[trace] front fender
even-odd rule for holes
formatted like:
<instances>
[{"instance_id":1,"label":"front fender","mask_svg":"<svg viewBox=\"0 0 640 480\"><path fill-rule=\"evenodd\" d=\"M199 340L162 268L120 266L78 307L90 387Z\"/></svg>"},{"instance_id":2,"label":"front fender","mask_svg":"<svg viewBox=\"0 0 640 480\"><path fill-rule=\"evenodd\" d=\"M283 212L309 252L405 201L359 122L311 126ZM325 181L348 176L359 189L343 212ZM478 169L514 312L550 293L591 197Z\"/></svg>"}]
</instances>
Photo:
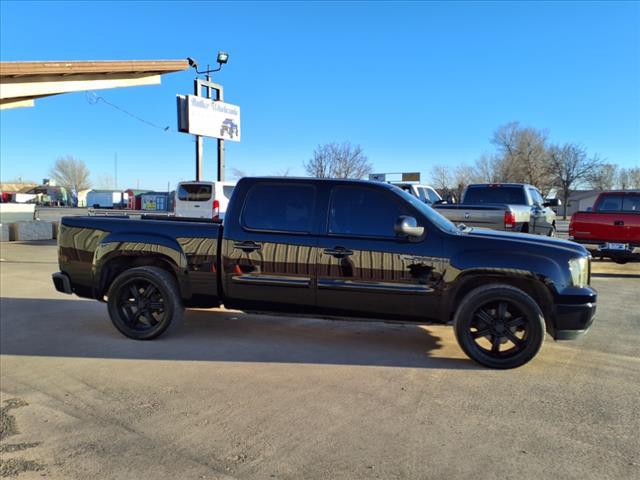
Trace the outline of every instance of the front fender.
<instances>
[{"instance_id":1,"label":"front fender","mask_svg":"<svg viewBox=\"0 0 640 480\"><path fill-rule=\"evenodd\" d=\"M569 286L565 270L557 261L547 256L530 252L511 252L484 250L476 250L474 251L464 251L454 256L451 260L451 265L460 272L459 280L469 275L482 274L504 275L508 277L535 280L543 283L554 296Z\"/></svg>"}]
</instances>

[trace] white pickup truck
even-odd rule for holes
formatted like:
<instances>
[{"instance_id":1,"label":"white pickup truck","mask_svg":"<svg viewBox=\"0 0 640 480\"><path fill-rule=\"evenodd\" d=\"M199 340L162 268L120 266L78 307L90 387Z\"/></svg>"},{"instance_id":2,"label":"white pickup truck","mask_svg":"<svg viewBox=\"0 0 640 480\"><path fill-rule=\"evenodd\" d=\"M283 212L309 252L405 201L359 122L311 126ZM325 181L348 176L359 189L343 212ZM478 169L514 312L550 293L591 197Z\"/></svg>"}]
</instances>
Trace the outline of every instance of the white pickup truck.
<instances>
[{"instance_id":1,"label":"white pickup truck","mask_svg":"<svg viewBox=\"0 0 640 480\"><path fill-rule=\"evenodd\" d=\"M561 202L557 199L544 200L538 189L530 184L509 183L501 184L471 184L464 190L461 204L447 205L435 204L433 208L454 223L463 223L468 226L552 236L556 234L556 213L549 207L557 207Z\"/></svg>"}]
</instances>

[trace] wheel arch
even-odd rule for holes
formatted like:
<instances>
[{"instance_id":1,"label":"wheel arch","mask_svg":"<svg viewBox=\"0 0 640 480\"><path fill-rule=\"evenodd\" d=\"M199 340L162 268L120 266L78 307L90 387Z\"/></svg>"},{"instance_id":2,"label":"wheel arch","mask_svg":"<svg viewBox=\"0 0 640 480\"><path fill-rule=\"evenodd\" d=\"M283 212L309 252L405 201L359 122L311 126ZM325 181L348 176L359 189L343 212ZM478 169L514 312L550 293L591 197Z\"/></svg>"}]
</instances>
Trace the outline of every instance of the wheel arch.
<instances>
[{"instance_id":1,"label":"wheel arch","mask_svg":"<svg viewBox=\"0 0 640 480\"><path fill-rule=\"evenodd\" d=\"M555 330L553 295L544 280L529 272L523 272L515 275L512 269L480 269L478 270L464 273L457 281L449 296L447 318L452 320L458 307L465 296L478 287L490 284L502 284L511 286L519 289L530 295L538 305L543 313L547 332L552 334Z\"/></svg>"},{"instance_id":2,"label":"wheel arch","mask_svg":"<svg viewBox=\"0 0 640 480\"><path fill-rule=\"evenodd\" d=\"M132 268L144 266L154 266L169 272L176 280L182 298L190 298L190 288L187 273L187 262L186 257L179 245L174 239L143 235L135 235L127 234L121 239L114 235L105 238L95 251L92 266L96 298L102 301L113 280L124 271Z\"/></svg>"}]
</instances>

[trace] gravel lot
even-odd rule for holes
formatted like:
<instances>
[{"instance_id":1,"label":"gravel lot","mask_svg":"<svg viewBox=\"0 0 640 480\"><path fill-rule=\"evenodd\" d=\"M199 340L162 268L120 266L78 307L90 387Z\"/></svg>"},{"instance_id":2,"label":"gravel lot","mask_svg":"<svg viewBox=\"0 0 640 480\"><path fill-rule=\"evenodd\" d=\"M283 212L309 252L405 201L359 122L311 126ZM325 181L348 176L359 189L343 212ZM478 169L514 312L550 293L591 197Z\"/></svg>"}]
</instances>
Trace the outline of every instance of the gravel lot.
<instances>
[{"instance_id":1,"label":"gravel lot","mask_svg":"<svg viewBox=\"0 0 640 480\"><path fill-rule=\"evenodd\" d=\"M640 478L640 264L596 263L593 283L600 293L598 317L591 332L580 341L556 343L549 339L534 362L514 371L495 371L478 367L462 354L449 327L354 322L245 314L231 311L189 311L182 330L152 342L138 342L121 337L111 325L104 304L55 293L49 275L57 269L54 242L2 244L0 252L0 475L20 478L86 479L107 478L197 479L201 478L296 479L380 478L613 479Z\"/></svg>"}]
</instances>

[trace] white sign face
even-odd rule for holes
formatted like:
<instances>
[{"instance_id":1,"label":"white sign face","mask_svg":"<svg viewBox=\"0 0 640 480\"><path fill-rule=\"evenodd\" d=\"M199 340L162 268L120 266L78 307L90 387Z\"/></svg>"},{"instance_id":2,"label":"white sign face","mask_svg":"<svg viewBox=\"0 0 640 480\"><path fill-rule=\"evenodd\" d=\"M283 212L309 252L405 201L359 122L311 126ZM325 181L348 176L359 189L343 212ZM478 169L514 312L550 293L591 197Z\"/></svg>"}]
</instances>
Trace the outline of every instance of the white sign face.
<instances>
[{"instance_id":1,"label":"white sign face","mask_svg":"<svg viewBox=\"0 0 640 480\"><path fill-rule=\"evenodd\" d=\"M192 134L239 142L241 137L240 122L240 107L235 105L192 95L187 95L186 100L187 126L186 130Z\"/></svg>"}]
</instances>

